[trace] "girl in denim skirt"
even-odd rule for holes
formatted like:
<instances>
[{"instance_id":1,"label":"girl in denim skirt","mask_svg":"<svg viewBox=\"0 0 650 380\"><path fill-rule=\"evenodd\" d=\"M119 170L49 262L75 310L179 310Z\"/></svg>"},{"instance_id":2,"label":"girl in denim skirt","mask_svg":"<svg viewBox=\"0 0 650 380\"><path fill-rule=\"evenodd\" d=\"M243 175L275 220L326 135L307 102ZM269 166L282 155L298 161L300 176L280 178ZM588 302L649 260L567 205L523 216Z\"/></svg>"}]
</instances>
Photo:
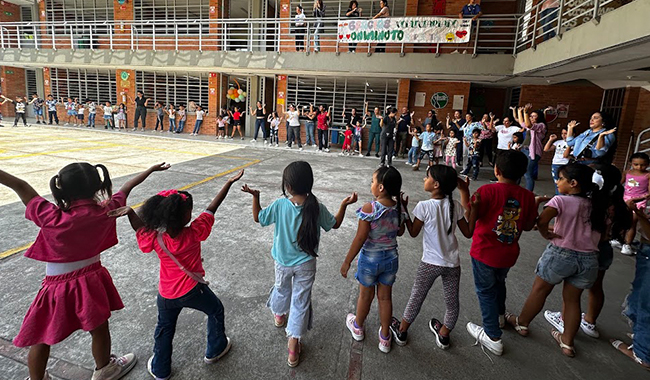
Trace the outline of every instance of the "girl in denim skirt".
<instances>
[{"instance_id":1,"label":"girl in denim skirt","mask_svg":"<svg viewBox=\"0 0 650 380\"><path fill-rule=\"evenodd\" d=\"M569 164L559 168L557 184L559 195L552 198L545 206L544 210L540 215L537 224L541 235L550 241L538 262L536 269L536 277L529 295L519 316L505 313L506 322L515 328L520 335L527 336L529 324L542 309L554 286L563 282L564 325L563 332L554 329L550 332L564 354L569 357L575 357L574 338L580 326L581 318L580 298L583 291L592 287L597 280L599 271L598 246L602 234L606 232L606 223L609 193L604 189L604 180L601 174L590 167L580 164ZM549 231L549 223L555 217L554 229Z\"/></svg>"},{"instance_id":2,"label":"girl in denim skirt","mask_svg":"<svg viewBox=\"0 0 650 380\"><path fill-rule=\"evenodd\" d=\"M253 219L264 227L275 223L274 240L271 254L275 262L275 281L267 305L274 315L274 325L279 328L286 326L286 332L288 339L288 366L295 367L299 364L301 348L300 339L312 326L312 317L311 294L316 272L316 260L319 244L321 228L326 231L339 228L344 218L347 206L358 201L356 192L343 200L336 216L333 216L312 192L313 174L311 166L305 161L291 162L283 171L282 188L284 196L276 200L263 210L260 204L260 191L252 189L244 184L242 191L250 193L253 197Z\"/></svg>"},{"instance_id":3,"label":"girl in denim skirt","mask_svg":"<svg viewBox=\"0 0 650 380\"><path fill-rule=\"evenodd\" d=\"M390 352L391 344L391 334L389 328L392 316L392 286L395 281L398 268L397 237L404 233L407 214L402 209L400 198L402 179L398 170L391 166L378 168L373 175L371 191L376 200L366 204L356 212L359 218L357 234L341 267L341 275L346 278L352 261L359 254L356 277L360 284L360 291L357 303L357 315L349 313L346 318L346 324L355 340L361 342L364 338L364 324L376 292L379 305L381 327L379 331L379 349L385 353Z\"/></svg>"}]
</instances>

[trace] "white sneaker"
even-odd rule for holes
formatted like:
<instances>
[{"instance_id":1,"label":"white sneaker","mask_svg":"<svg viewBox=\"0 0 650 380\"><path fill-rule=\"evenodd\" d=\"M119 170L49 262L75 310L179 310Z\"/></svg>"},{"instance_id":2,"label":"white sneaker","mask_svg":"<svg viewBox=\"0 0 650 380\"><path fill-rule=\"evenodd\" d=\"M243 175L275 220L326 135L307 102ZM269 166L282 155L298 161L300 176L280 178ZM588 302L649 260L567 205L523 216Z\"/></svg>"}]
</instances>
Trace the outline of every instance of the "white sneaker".
<instances>
[{"instance_id":1,"label":"white sneaker","mask_svg":"<svg viewBox=\"0 0 650 380\"><path fill-rule=\"evenodd\" d=\"M329 153L331 151L329 150L331 149L327 148L326 147L325 152Z\"/></svg>"},{"instance_id":2,"label":"white sneaker","mask_svg":"<svg viewBox=\"0 0 650 380\"><path fill-rule=\"evenodd\" d=\"M499 315L498 322L499 320L499 328L503 329L504 328L506 323L505 320L505 315Z\"/></svg>"},{"instance_id":3,"label":"white sneaker","mask_svg":"<svg viewBox=\"0 0 650 380\"><path fill-rule=\"evenodd\" d=\"M359 157L363 157L365 156L361 153L359 153Z\"/></svg>"},{"instance_id":4,"label":"white sneaker","mask_svg":"<svg viewBox=\"0 0 650 380\"><path fill-rule=\"evenodd\" d=\"M634 252L631 246L627 244L623 244L621 250L621 254L628 256L634 255Z\"/></svg>"},{"instance_id":5,"label":"white sneaker","mask_svg":"<svg viewBox=\"0 0 650 380\"><path fill-rule=\"evenodd\" d=\"M339 155L340 156L344 156L345 155L344 152L340 152Z\"/></svg>"},{"instance_id":6,"label":"white sneaker","mask_svg":"<svg viewBox=\"0 0 650 380\"><path fill-rule=\"evenodd\" d=\"M257 141L254 139L253 139L249 142L254 143Z\"/></svg>"},{"instance_id":7,"label":"white sneaker","mask_svg":"<svg viewBox=\"0 0 650 380\"><path fill-rule=\"evenodd\" d=\"M300 146L299 151L303 151L303 148L301 147Z\"/></svg>"},{"instance_id":8,"label":"white sneaker","mask_svg":"<svg viewBox=\"0 0 650 380\"><path fill-rule=\"evenodd\" d=\"M585 320L585 315L586 314L582 313L580 327L583 332L590 337L598 339L599 337L599 332L595 324L591 324Z\"/></svg>"},{"instance_id":9,"label":"white sneaker","mask_svg":"<svg viewBox=\"0 0 650 380\"><path fill-rule=\"evenodd\" d=\"M264 144L268 144L268 141L266 140L264 140Z\"/></svg>"},{"instance_id":10,"label":"white sneaker","mask_svg":"<svg viewBox=\"0 0 650 380\"><path fill-rule=\"evenodd\" d=\"M216 362L228 353L231 348L232 344L230 338L227 337L227 345L223 351L220 354L213 358L210 358L204 357L204 362L207 364L212 364Z\"/></svg>"},{"instance_id":11,"label":"white sneaker","mask_svg":"<svg viewBox=\"0 0 650 380\"><path fill-rule=\"evenodd\" d=\"M163 378L160 378L153 374L152 369L152 363L154 356L152 355L149 359L147 363L147 368L148 372L154 379L159 380L168 380L171 376L171 375L167 377Z\"/></svg>"},{"instance_id":12,"label":"white sneaker","mask_svg":"<svg viewBox=\"0 0 650 380\"><path fill-rule=\"evenodd\" d=\"M389 353L391 349L392 335L389 330L388 339L383 339L381 332L381 327L380 325L378 334L379 338L379 343L378 347L381 352L385 353Z\"/></svg>"},{"instance_id":13,"label":"white sneaker","mask_svg":"<svg viewBox=\"0 0 650 380\"><path fill-rule=\"evenodd\" d=\"M128 373L135 366L137 359L133 353L130 353L120 357L112 355L109 364L102 369L93 371L92 380L116 380L120 379Z\"/></svg>"},{"instance_id":14,"label":"white sneaker","mask_svg":"<svg viewBox=\"0 0 650 380\"><path fill-rule=\"evenodd\" d=\"M475 324L471 322L468 322L466 327L471 336L476 339L475 345L480 343L482 347L487 348L491 352L496 355L500 356L503 352L503 344L501 339L494 341L489 337L486 334L483 327Z\"/></svg>"},{"instance_id":15,"label":"white sneaker","mask_svg":"<svg viewBox=\"0 0 650 380\"><path fill-rule=\"evenodd\" d=\"M291 147L292 146L288 146L284 149L289 149L290 151Z\"/></svg>"},{"instance_id":16,"label":"white sneaker","mask_svg":"<svg viewBox=\"0 0 650 380\"><path fill-rule=\"evenodd\" d=\"M365 340L364 339L365 335L364 330L363 328L358 328L354 325L356 317L355 314L349 313L346 318L346 325L349 330L351 333L354 340L359 341Z\"/></svg>"},{"instance_id":17,"label":"white sneaker","mask_svg":"<svg viewBox=\"0 0 650 380\"><path fill-rule=\"evenodd\" d=\"M619 249L622 249L623 245L617 240L613 239L609 241L611 247Z\"/></svg>"},{"instance_id":18,"label":"white sneaker","mask_svg":"<svg viewBox=\"0 0 650 380\"><path fill-rule=\"evenodd\" d=\"M43 380L51 380L51 377L50 377L48 372L46 370L44 376L42 379ZM25 378L25 380L30 380L30 377L26 377L28 378Z\"/></svg>"},{"instance_id":19,"label":"white sneaker","mask_svg":"<svg viewBox=\"0 0 650 380\"><path fill-rule=\"evenodd\" d=\"M275 147L279 147L279 144L277 143L276 142Z\"/></svg>"},{"instance_id":20,"label":"white sneaker","mask_svg":"<svg viewBox=\"0 0 650 380\"><path fill-rule=\"evenodd\" d=\"M544 315L545 319L558 331L561 333L565 332L564 331L564 325L562 317L561 312L553 312L549 310L545 310Z\"/></svg>"}]
</instances>

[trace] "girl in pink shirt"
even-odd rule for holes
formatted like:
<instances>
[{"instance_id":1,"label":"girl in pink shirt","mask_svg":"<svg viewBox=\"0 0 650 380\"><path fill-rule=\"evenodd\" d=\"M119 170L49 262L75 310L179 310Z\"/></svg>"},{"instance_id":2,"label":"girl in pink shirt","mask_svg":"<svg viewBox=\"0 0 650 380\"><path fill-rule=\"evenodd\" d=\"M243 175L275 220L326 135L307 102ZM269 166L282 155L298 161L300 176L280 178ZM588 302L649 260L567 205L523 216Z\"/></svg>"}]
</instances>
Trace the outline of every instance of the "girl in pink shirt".
<instances>
[{"instance_id":1,"label":"girl in pink shirt","mask_svg":"<svg viewBox=\"0 0 650 380\"><path fill-rule=\"evenodd\" d=\"M145 180L151 173L169 168L166 164L155 165L127 182L116 194L112 194L112 184L106 166L75 163L62 168L50 181L50 186L56 205L43 198L26 182L0 170L0 183L14 190L26 206L26 218L32 221L41 229L34 243L25 253L26 257L46 263L46 276L34 301L27 312L20 330L13 343L18 347L31 346L28 357L29 379L50 379L46 369L51 345L61 342L78 329L91 332L95 367L91 380L112 380L121 378L132 369L136 362L135 355L131 353L119 358L111 354L111 341L108 323L111 312L124 307L110 275L100 262L100 253L117 244L116 223L107 213L124 205L131 190Z\"/></svg>"},{"instance_id":2,"label":"girl in pink shirt","mask_svg":"<svg viewBox=\"0 0 650 380\"><path fill-rule=\"evenodd\" d=\"M220 300L212 291L203 277L205 273L202 265L201 250L201 243L209 237L215 220L214 214L227 195L231 186L244 175L243 169L235 176L230 178L206 209L188 226L191 220L193 205L193 198L187 191L165 190L150 198L143 205L139 215L129 207L123 207L110 214L116 217L128 215L131 225L135 231L139 248L145 253L155 251L160 260L159 293L157 298L158 320L154 336L154 354L150 358L147 365L149 373L156 379L168 379L171 375L172 343L179 314L186 307L202 311L208 316L207 337L207 346L204 361L209 364L214 363L229 352L231 345L230 339L226 337L224 323L224 309Z\"/></svg>"}]
</instances>

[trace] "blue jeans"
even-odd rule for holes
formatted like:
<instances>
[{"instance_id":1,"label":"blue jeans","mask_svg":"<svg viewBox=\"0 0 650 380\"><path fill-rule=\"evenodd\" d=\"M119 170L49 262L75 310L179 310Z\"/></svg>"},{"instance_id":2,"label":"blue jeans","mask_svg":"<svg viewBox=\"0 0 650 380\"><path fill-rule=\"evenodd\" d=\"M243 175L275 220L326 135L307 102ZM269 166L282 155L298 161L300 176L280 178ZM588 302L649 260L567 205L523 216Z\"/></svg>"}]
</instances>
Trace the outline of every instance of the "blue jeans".
<instances>
[{"instance_id":1,"label":"blue jeans","mask_svg":"<svg viewBox=\"0 0 650 380\"><path fill-rule=\"evenodd\" d=\"M171 374L172 343L174 336L179 315L184 308L189 308L201 311L208 316L207 329L207 346L205 356L209 358L214 358L224 351L227 345L224 322L224 308L221 301L210 289L207 285L198 284L184 296L174 299L166 299L159 294L157 298L158 320L154 336L154 358L152 364L152 371L158 378L165 378Z\"/></svg>"},{"instance_id":2,"label":"blue jeans","mask_svg":"<svg viewBox=\"0 0 650 380\"><path fill-rule=\"evenodd\" d=\"M357 269L355 277L362 286L369 287L373 287L379 284L388 286L392 286L396 279L396 274L399 268L399 259L397 249L393 249L378 251L367 251L362 248L358 258Z\"/></svg>"},{"instance_id":3,"label":"blue jeans","mask_svg":"<svg viewBox=\"0 0 650 380\"><path fill-rule=\"evenodd\" d=\"M417 146L413 146L409 149L408 156L408 162L409 164L413 164L417 163L418 157L418 148Z\"/></svg>"},{"instance_id":4,"label":"blue jeans","mask_svg":"<svg viewBox=\"0 0 650 380\"><path fill-rule=\"evenodd\" d=\"M265 120L263 119L256 119L255 122L255 128L254 139L257 139L260 128L261 129L263 137L266 141L267 138L265 128Z\"/></svg>"},{"instance_id":5,"label":"blue jeans","mask_svg":"<svg viewBox=\"0 0 650 380\"><path fill-rule=\"evenodd\" d=\"M535 183L534 178L538 168L539 163L541 156L535 154L535 159L530 159L530 153L528 148L524 148L520 151L526 155L528 162L527 170L525 174L526 183L526 187L530 192L534 191Z\"/></svg>"},{"instance_id":6,"label":"blue jeans","mask_svg":"<svg viewBox=\"0 0 650 380\"><path fill-rule=\"evenodd\" d=\"M505 314L506 286L505 281L510 268L494 268L472 258L472 264L475 286L481 310L484 329L489 338L498 339L503 335L498 322L499 315Z\"/></svg>"},{"instance_id":7,"label":"blue jeans","mask_svg":"<svg viewBox=\"0 0 650 380\"><path fill-rule=\"evenodd\" d=\"M176 120L174 119L169 119L169 132L173 132L176 128Z\"/></svg>"},{"instance_id":8,"label":"blue jeans","mask_svg":"<svg viewBox=\"0 0 650 380\"><path fill-rule=\"evenodd\" d=\"M559 178L559 170L563 165L556 164L552 164L551 166L551 170L552 178L554 182L555 190L555 194L558 195L559 193L557 187L557 181Z\"/></svg>"},{"instance_id":9,"label":"blue jeans","mask_svg":"<svg viewBox=\"0 0 650 380\"><path fill-rule=\"evenodd\" d=\"M313 314L311 302L312 287L315 279L316 269L316 260L315 258L298 265L290 267L284 266L276 262L275 265L275 282L268 300L267 305L275 315L284 315L289 314L286 330L287 337L300 339L306 332L312 328Z\"/></svg>"},{"instance_id":10,"label":"blue jeans","mask_svg":"<svg viewBox=\"0 0 650 380\"><path fill-rule=\"evenodd\" d=\"M468 156L467 164L466 168L460 173L466 176L469 172L470 168L472 169L472 178L475 179L478 177L480 166L479 157L478 155Z\"/></svg>"},{"instance_id":11,"label":"blue jeans","mask_svg":"<svg viewBox=\"0 0 650 380\"><path fill-rule=\"evenodd\" d=\"M203 121L204 120L196 120L193 132L194 134L198 134L201 128Z\"/></svg>"},{"instance_id":12,"label":"blue jeans","mask_svg":"<svg viewBox=\"0 0 650 380\"><path fill-rule=\"evenodd\" d=\"M95 113L89 113L88 120L88 127L95 127L95 123L96 115Z\"/></svg>"},{"instance_id":13,"label":"blue jeans","mask_svg":"<svg viewBox=\"0 0 650 380\"><path fill-rule=\"evenodd\" d=\"M313 121L309 121L305 123L306 127L306 145L316 145L316 140L314 135L315 125Z\"/></svg>"},{"instance_id":14,"label":"blue jeans","mask_svg":"<svg viewBox=\"0 0 650 380\"><path fill-rule=\"evenodd\" d=\"M180 120L182 121L178 121L178 125L176 129L175 130L176 133L182 133L184 129L186 122L186 120Z\"/></svg>"},{"instance_id":15,"label":"blue jeans","mask_svg":"<svg viewBox=\"0 0 650 380\"><path fill-rule=\"evenodd\" d=\"M544 35L543 40L545 41L552 38L556 36L556 29L553 23L557 17L558 12L558 8L548 8L541 11L539 20L543 30Z\"/></svg>"},{"instance_id":16,"label":"blue jeans","mask_svg":"<svg viewBox=\"0 0 650 380\"><path fill-rule=\"evenodd\" d=\"M623 313L627 316L633 325L632 330L634 334L633 343L633 353L646 364L650 364L650 245L643 243L636 255L636 265L635 276L632 285L632 290L626 300L626 307Z\"/></svg>"}]
</instances>

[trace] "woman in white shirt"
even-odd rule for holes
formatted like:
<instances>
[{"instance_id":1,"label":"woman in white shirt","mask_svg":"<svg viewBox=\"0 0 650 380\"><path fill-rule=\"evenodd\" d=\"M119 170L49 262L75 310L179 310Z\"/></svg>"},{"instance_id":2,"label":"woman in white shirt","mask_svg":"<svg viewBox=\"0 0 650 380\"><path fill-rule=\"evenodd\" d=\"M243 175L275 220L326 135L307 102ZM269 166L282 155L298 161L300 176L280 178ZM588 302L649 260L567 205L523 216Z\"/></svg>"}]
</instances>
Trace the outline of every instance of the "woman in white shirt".
<instances>
[{"instance_id":1,"label":"woman in white shirt","mask_svg":"<svg viewBox=\"0 0 650 380\"><path fill-rule=\"evenodd\" d=\"M291 104L288 111L284 115L289 125L288 133L289 131L288 140L288 144L287 149L291 149L292 144L295 139L298 144L300 152L303 150L301 140L300 122L299 117L301 116L299 111L296 109L295 105Z\"/></svg>"},{"instance_id":2,"label":"woman in white shirt","mask_svg":"<svg viewBox=\"0 0 650 380\"><path fill-rule=\"evenodd\" d=\"M293 32L295 35L295 44L297 52L305 50L304 42L306 30L305 26L306 22L306 17L304 13L301 5L296 6L296 15L294 18L294 25Z\"/></svg>"}]
</instances>

